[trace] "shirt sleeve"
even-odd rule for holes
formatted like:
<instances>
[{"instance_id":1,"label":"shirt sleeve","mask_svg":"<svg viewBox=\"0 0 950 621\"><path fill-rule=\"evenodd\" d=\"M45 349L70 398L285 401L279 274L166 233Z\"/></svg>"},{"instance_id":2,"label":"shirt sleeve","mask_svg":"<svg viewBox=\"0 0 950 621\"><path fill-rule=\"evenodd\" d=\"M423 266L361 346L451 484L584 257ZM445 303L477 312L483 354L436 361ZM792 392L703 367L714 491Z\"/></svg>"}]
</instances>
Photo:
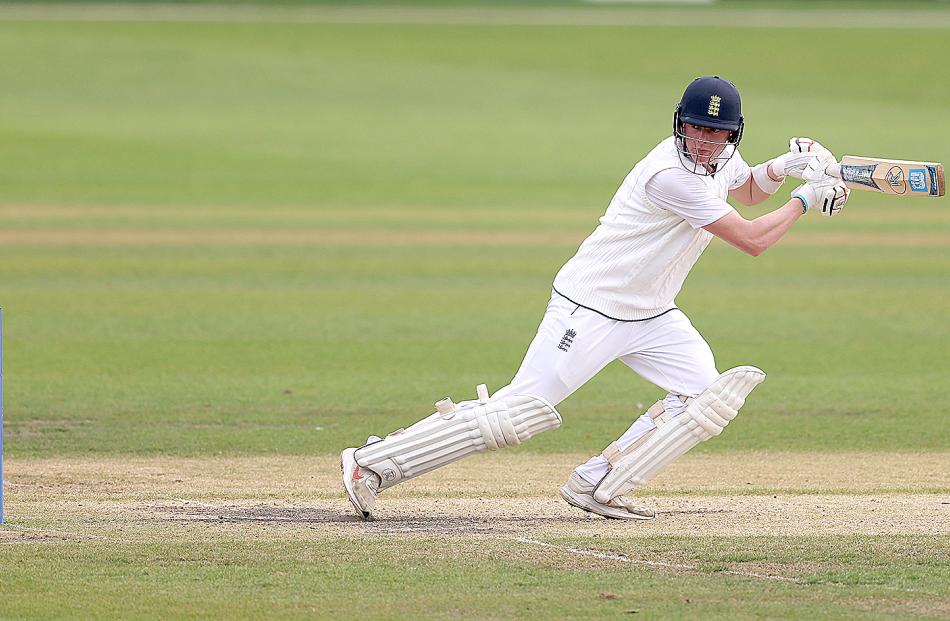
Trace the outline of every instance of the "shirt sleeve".
<instances>
[{"instance_id":1,"label":"shirt sleeve","mask_svg":"<svg viewBox=\"0 0 950 621\"><path fill-rule=\"evenodd\" d=\"M741 154L737 151L729 163L733 165L732 172L732 180L729 186L730 191L739 187L747 181L751 175L751 168L747 162L742 158Z\"/></svg>"},{"instance_id":2,"label":"shirt sleeve","mask_svg":"<svg viewBox=\"0 0 950 621\"><path fill-rule=\"evenodd\" d=\"M647 197L654 206L667 210L683 218L694 228L701 228L718 220L734 210L729 204L714 193L699 178L684 170L671 168L660 171L646 183L645 190Z\"/></svg>"}]
</instances>

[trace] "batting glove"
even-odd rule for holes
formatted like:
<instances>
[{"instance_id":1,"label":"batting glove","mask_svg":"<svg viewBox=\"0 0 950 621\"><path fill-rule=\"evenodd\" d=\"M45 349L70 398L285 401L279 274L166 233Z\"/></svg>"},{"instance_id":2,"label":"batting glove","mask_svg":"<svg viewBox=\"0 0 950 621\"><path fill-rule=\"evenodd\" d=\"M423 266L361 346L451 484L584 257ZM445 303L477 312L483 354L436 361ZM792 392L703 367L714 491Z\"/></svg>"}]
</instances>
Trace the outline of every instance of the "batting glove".
<instances>
[{"instance_id":1,"label":"batting glove","mask_svg":"<svg viewBox=\"0 0 950 621\"><path fill-rule=\"evenodd\" d=\"M797 187L792 193L792 198L797 198L803 202L804 208L803 213L812 208L817 208L824 216L833 216L840 212L849 198L850 191L841 180L827 175L824 179L817 181L810 181Z\"/></svg>"},{"instance_id":2,"label":"batting glove","mask_svg":"<svg viewBox=\"0 0 950 621\"><path fill-rule=\"evenodd\" d=\"M800 179L803 178L803 171L816 156L822 159L833 160L835 159L832 153L815 140L804 137L792 137L789 141L789 151L773 160L771 164L773 173L778 176L792 176Z\"/></svg>"}]
</instances>

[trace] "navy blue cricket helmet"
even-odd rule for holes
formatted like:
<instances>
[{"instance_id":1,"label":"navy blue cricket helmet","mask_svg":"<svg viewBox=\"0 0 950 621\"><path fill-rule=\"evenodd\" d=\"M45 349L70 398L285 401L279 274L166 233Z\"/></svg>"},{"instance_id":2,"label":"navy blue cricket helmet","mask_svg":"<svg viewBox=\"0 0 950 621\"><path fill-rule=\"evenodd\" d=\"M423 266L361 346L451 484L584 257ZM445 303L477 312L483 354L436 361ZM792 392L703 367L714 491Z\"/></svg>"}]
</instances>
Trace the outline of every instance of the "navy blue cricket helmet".
<instances>
[{"instance_id":1,"label":"navy blue cricket helmet","mask_svg":"<svg viewBox=\"0 0 950 621\"><path fill-rule=\"evenodd\" d=\"M724 157L713 158L714 170L730 159L741 140L744 127L744 121L741 111L741 98L737 88L733 83L718 76L704 76L694 80L688 85L675 109L673 120L674 135L677 139L681 156L689 157L684 141L683 124L686 123L697 126L729 131L730 135L727 141L732 147ZM693 172L704 174L694 165Z\"/></svg>"},{"instance_id":2,"label":"navy blue cricket helmet","mask_svg":"<svg viewBox=\"0 0 950 621\"><path fill-rule=\"evenodd\" d=\"M733 132L730 142L738 144L741 139L744 123L741 111L741 96L733 83L718 76L706 76L694 79L687 87L674 113L674 132L679 134L682 122L698 126L727 130Z\"/></svg>"}]
</instances>

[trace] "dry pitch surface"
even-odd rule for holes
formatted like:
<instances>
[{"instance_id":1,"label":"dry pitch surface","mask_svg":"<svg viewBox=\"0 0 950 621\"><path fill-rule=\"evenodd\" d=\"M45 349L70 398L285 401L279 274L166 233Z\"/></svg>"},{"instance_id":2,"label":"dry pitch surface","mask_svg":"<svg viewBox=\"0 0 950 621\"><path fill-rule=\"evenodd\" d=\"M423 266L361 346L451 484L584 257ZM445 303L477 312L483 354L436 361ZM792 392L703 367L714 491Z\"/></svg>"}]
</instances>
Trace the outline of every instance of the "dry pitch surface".
<instances>
[{"instance_id":1,"label":"dry pitch surface","mask_svg":"<svg viewBox=\"0 0 950 621\"><path fill-rule=\"evenodd\" d=\"M370 533L447 535L463 541L473 535L536 540L575 536L626 537L702 534L729 536L847 534L871 535L950 534L950 454L896 454L864 453L828 455L767 453L687 456L658 478L641 499L660 513L654 521L628 523L593 517L567 506L557 495L557 489L581 455L483 454L390 490L381 496L378 520L367 524L357 520L342 492L335 457L16 459L8 464L7 494L9 527L0 530L0 542L17 543L41 540L125 537L137 528L195 522L266 538L274 524L298 529L301 538L328 538Z\"/></svg>"},{"instance_id":2,"label":"dry pitch surface","mask_svg":"<svg viewBox=\"0 0 950 621\"><path fill-rule=\"evenodd\" d=\"M561 618L604 618L640 610L660 619L700 611L709 618L733 619L732 597L744 601L746 617L784 616L798 606L797 618L809 618L824 609L830 618L950 618L950 597L939 579L950 533L950 455L946 453L757 453L687 456L658 478L641 500L659 510L656 520L625 523L592 516L567 506L557 495L557 489L582 454L537 455L513 452L477 456L382 494L377 522L360 522L342 493L336 457L13 459L7 470L8 524L0 528L0 551L5 552L21 611L33 609L40 593L57 593L50 610L72 605L76 615L101 614L99 588L107 589L117 616L153 618L164 615L259 618L263 613L298 618L339 618L350 606L346 593L353 576L373 570L390 608L373 609L379 618L420 618L419 606L430 609L425 618L464 618L457 607L480 605L500 588L518 595L493 606L486 618L535 618L539 611ZM477 580L475 590L460 587Z\"/></svg>"}]
</instances>

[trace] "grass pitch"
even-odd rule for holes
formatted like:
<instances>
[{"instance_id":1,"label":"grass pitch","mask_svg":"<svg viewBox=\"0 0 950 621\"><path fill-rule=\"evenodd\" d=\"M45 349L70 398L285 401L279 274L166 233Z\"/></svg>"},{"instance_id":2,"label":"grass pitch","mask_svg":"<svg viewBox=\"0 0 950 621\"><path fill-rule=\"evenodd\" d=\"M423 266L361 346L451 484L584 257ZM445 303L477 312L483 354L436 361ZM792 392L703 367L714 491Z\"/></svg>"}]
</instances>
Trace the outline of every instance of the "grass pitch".
<instances>
[{"instance_id":1,"label":"grass pitch","mask_svg":"<svg viewBox=\"0 0 950 621\"><path fill-rule=\"evenodd\" d=\"M779 154L790 135L814 135L837 153L950 161L944 110L950 82L923 59L944 56L950 13L940 5L850 4L842 10L728 3L722 8L414 7L0 7L0 73L0 303L3 307L7 525L0 527L0 618L349 617L363 596L362 618L949 618L950 444L946 418L950 217L943 200L897 200L856 193L840 218L807 217L777 246L756 260L714 241L677 300L714 348L719 368L755 363L770 374L728 432L678 463L648 491L661 516L647 525L590 520L560 502L555 491L572 466L616 437L660 392L618 365L609 368L560 407L565 425L508 453L479 457L394 489L382 497L380 522L354 522L336 479L338 450L422 418L441 395L470 398L476 382L499 388L511 378L542 314L554 273L593 226L625 172L668 131L672 107L688 80L706 72L730 77L742 90L748 124L742 152L751 163Z\"/></svg>"}]
</instances>

